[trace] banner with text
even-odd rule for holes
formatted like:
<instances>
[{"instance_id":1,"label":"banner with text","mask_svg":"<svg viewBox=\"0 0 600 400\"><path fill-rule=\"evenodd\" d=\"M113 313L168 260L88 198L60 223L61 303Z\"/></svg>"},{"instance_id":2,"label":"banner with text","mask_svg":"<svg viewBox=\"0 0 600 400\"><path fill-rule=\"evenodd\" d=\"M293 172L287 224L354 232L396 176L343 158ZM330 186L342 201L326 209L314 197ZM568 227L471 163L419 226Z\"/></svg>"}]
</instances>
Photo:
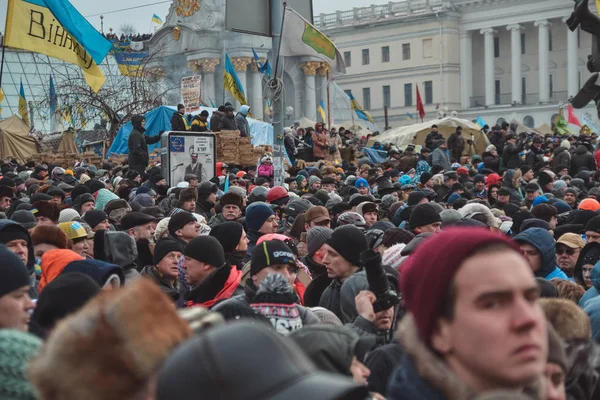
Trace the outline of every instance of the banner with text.
<instances>
[{"instance_id":1,"label":"banner with text","mask_svg":"<svg viewBox=\"0 0 600 400\"><path fill-rule=\"evenodd\" d=\"M192 76L188 77L183 77L181 80L181 94L185 108L186 113L194 112L199 110L201 105L201 76Z\"/></svg>"}]
</instances>

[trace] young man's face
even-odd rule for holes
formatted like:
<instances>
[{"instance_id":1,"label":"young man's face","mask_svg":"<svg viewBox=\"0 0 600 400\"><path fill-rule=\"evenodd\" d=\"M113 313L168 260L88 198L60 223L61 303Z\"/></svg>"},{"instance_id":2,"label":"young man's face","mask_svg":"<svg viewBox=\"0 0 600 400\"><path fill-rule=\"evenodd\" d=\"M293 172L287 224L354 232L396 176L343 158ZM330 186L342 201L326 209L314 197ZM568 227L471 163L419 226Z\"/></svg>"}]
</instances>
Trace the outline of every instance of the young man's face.
<instances>
[{"instance_id":1,"label":"young man's face","mask_svg":"<svg viewBox=\"0 0 600 400\"><path fill-rule=\"evenodd\" d=\"M535 273L540 269L542 265L542 256L539 252L535 247L531 245L526 243L520 244L521 252L523 256L527 261L531 269Z\"/></svg>"},{"instance_id":2,"label":"young man's face","mask_svg":"<svg viewBox=\"0 0 600 400\"><path fill-rule=\"evenodd\" d=\"M477 191L480 192L485 189L485 184L484 182L478 181L474 186Z\"/></svg>"},{"instance_id":3,"label":"young man's face","mask_svg":"<svg viewBox=\"0 0 600 400\"><path fill-rule=\"evenodd\" d=\"M267 234L276 233L278 226L279 218L275 215L271 215L264 223L259 230L260 233Z\"/></svg>"},{"instance_id":4,"label":"young man's face","mask_svg":"<svg viewBox=\"0 0 600 400\"><path fill-rule=\"evenodd\" d=\"M430 233L437 233L441 232L441 222L436 222L434 223L417 227L414 229L417 234L425 233L429 232Z\"/></svg>"},{"instance_id":5,"label":"young man's face","mask_svg":"<svg viewBox=\"0 0 600 400\"><path fill-rule=\"evenodd\" d=\"M363 214L363 218L364 218L367 225L367 227L369 227L376 223L378 218L377 212L373 211L369 212L367 212Z\"/></svg>"},{"instance_id":6,"label":"young man's face","mask_svg":"<svg viewBox=\"0 0 600 400\"><path fill-rule=\"evenodd\" d=\"M531 192L529 191L527 192L526 193L526 199L530 201L533 201L538 195L538 191Z\"/></svg>"},{"instance_id":7,"label":"young man's face","mask_svg":"<svg viewBox=\"0 0 600 400\"><path fill-rule=\"evenodd\" d=\"M108 220L109 219L106 219L100 223L93 228L92 229L93 232L95 232L99 230L107 230L110 228L110 224Z\"/></svg>"},{"instance_id":8,"label":"young man's face","mask_svg":"<svg viewBox=\"0 0 600 400\"><path fill-rule=\"evenodd\" d=\"M12 200L11 197L3 197L1 198L0 199L0 208L7 210L10 208Z\"/></svg>"},{"instance_id":9,"label":"young man's face","mask_svg":"<svg viewBox=\"0 0 600 400\"><path fill-rule=\"evenodd\" d=\"M0 329L14 329L27 332L29 328L30 314L28 313L36 307L29 296L29 286L25 286L19 289L0 297Z\"/></svg>"},{"instance_id":10,"label":"young man's face","mask_svg":"<svg viewBox=\"0 0 600 400\"><path fill-rule=\"evenodd\" d=\"M458 180L457 179L449 178L446 181L446 185L450 187L451 187L456 183L458 183Z\"/></svg>"},{"instance_id":11,"label":"young man's face","mask_svg":"<svg viewBox=\"0 0 600 400\"><path fill-rule=\"evenodd\" d=\"M498 202L502 204L508 204L510 200L510 195L498 195L497 198Z\"/></svg>"},{"instance_id":12,"label":"young man's face","mask_svg":"<svg viewBox=\"0 0 600 400\"><path fill-rule=\"evenodd\" d=\"M322 187L325 190L330 193L333 193L335 191L336 187L336 185L334 184L323 184Z\"/></svg>"},{"instance_id":13,"label":"young man's face","mask_svg":"<svg viewBox=\"0 0 600 400\"><path fill-rule=\"evenodd\" d=\"M431 339L432 345L461 380L468 382L478 393L500 387L509 388L520 388L530 383L543 373L547 358L547 334L544 314L538 303L539 290L531 270L521 255L507 248L499 248L488 252L474 255L463 261L452 282L454 302L452 318L440 317Z\"/></svg>"},{"instance_id":14,"label":"young man's face","mask_svg":"<svg viewBox=\"0 0 600 400\"><path fill-rule=\"evenodd\" d=\"M298 186L297 188L297 182L295 181L291 181L290 183L289 181L288 187L289 185L289 190L297 190Z\"/></svg>"},{"instance_id":15,"label":"young man's face","mask_svg":"<svg viewBox=\"0 0 600 400\"><path fill-rule=\"evenodd\" d=\"M182 228L175 233L179 232L183 240L188 241L192 240L194 238L199 236L201 231L201 226L198 222L194 221L187 224Z\"/></svg>"},{"instance_id":16,"label":"young man's face","mask_svg":"<svg viewBox=\"0 0 600 400\"><path fill-rule=\"evenodd\" d=\"M182 205L182 209L189 212L194 212L195 210L196 205L195 200L191 200L184 202Z\"/></svg>"},{"instance_id":17,"label":"young man's face","mask_svg":"<svg viewBox=\"0 0 600 400\"><path fill-rule=\"evenodd\" d=\"M325 254L322 261L326 268L327 274L330 279L338 279L342 281L342 282L353 274L358 269L346 260L334 249L330 245L325 244L324 246Z\"/></svg>"},{"instance_id":18,"label":"young man's face","mask_svg":"<svg viewBox=\"0 0 600 400\"><path fill-rule=\"evenodd\" d=\"M569 192L567 192L566 194L565 192L564 198L565 202L566 202L569 204L574 204L576 201L577 200L575 195L573 193Z\"/></svg>"}]
</instances>

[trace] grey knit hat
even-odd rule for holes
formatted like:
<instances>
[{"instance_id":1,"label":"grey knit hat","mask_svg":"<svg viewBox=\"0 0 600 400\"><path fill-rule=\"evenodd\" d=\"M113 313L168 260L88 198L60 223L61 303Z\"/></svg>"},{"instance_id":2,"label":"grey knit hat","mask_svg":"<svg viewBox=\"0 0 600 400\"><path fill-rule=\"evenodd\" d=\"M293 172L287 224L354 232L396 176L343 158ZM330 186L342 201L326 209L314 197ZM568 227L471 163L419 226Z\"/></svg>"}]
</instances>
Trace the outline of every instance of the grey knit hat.
<instances>
[{"instance_id":1,"label":"grey knit hat","mask_svg":"<svg viewBox=\"0 0 600 400\"><path fill-rule=\"evenodd\" d=\"M308 231L306 240L307 244L308 254L312 257L331 237L333 230L325 227L316 226Z\"/></svg>"},{"instance_id":2,"label":"grey knit hat","mask_svg":"<svg viewBox=\"0 0 600 400\"><path fill-rule=\"evenodd\" d=\"M321 179L317 176L313 176L315 175L311 176L310 175L309 182L309 187L313 185L314 183L321 182Z\"/></svg>"}]
</instances>

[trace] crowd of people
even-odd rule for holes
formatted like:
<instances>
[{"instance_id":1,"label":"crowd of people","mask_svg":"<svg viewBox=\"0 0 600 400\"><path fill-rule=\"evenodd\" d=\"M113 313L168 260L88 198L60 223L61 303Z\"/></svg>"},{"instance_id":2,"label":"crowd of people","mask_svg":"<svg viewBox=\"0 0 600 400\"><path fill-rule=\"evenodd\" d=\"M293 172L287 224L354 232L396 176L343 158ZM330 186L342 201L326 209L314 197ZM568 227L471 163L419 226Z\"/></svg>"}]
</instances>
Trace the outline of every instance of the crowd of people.
<instances>
[{"instance_id":1,"label":"crowd of people","mask_svg":"<svg viewBox=\"0 0 600 400\"><path fill-rule=\"evenodd\" d=\"M75 164L72 168L7 160L0 167L0 332L0 399L180 399L198 396L215 399L600 399L600 349L595 340L600 336L600 173L595 169L600 157L595 136L546 137L513 132L509 125L485 129L491 144L480 154L467 155L468 141L459 128L446 140L434 125L423 146L400 149L379 142L375 148L389 153L386 162L374 164L366 156L349 163L336 157L335 150L361 142L350 131L319 149L317 143L341 134L322 127L286 130L294 139L311 132L312 163L297 159L285 172L285 185L276 186L254 166L240 168L217 162L217 175L208 181L188 173L183 181L168 184L159 167L148 168L147 146L153 139L144 135L144 117L134 118L135 151L125 166Z\"/></svg>"}]
</instances>

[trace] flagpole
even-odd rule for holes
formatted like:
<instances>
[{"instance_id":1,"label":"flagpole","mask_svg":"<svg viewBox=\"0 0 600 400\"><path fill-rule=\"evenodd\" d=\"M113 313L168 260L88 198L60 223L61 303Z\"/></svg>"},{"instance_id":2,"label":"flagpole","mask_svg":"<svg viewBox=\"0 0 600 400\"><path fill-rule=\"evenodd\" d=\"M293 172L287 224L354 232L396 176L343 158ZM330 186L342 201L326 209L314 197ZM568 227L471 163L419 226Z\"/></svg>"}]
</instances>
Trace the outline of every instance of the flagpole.
<instances>
[{"instance_id":1,"label":"flagpole","mask_svg":"<svg viewBox=\"0 0 600 400\"><path fill-rule=\"evenodd\" d=\"M279 34L279 41L276 60L274 75L275 80L277 78L278 68L280 58L281 40L281 36L283 32L284 27L286 10L287 6L287 2L283 1L283 10L282 17L281 30Z\"/></svg>"},{"instance_id":2,"label":"flagpole","mask_svg":"<svg viewBox=\"0 0 600 400\"><path fill-rule=\"evenodd\" d=\"M5 60L5 51L6 47L3 43L4 39L4 37L2 37L2 59L0 63L0 90L2 86L2 81L3 71Z\"/></svg>"},{"instance_id":3,"label":"flagpole","mask_svg":"<svg viewBox=\"0 0 600 400\"><path fill-rule=\"evenodd\" d=\"M331 130L331 113L330 94L330 90L329 71L329 67L326 74L327 84L326 88L327 104L328 130Z\"/></svg>"}]
</instances>

